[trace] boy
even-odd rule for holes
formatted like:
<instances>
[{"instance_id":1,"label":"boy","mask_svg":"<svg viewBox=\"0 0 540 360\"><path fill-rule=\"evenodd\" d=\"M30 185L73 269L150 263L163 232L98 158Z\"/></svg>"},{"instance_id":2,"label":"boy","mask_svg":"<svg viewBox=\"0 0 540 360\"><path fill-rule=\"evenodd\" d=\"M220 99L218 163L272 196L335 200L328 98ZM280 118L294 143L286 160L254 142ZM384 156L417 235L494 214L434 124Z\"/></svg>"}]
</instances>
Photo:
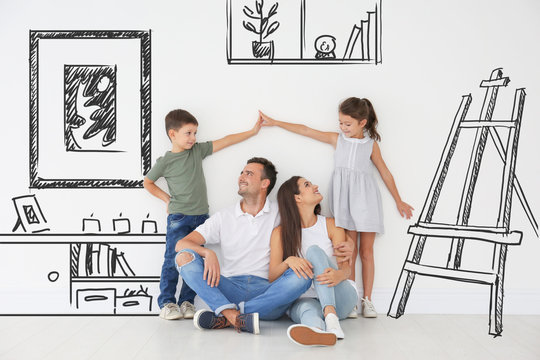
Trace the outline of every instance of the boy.
<instances>
[{"instance_id":1,"label":"boy","mask_svg":"<svg viewBox=\"0 0 540 360\"><path fill-rule=\"evenodd\" d=\"M178 109L168 113L165 119L166 130L172 145L172 150L166 152L164 156L159 158L144 179L144 186L146 190L166 203L168 215L167 222L166 247L160 280L160 294L158 298L158 304L161 308L160 317L169 320L174 320L184 318L188 319L193 318L195 311L194 300L196 293L183 281L178 302L176 302L175 295L179 274L175 265L175 243L190 233L208 218L208 204L206 186L202 165L202 159L226 147L243 141L257 134L261 127L262 120L260 116L253 129L245 132L229 135L219 140L197 143L196 138L198 123L194 116L184 110ZM158 187L154 182L162 176L166 179L170 195Z\"/></svg>"}]
</instances>

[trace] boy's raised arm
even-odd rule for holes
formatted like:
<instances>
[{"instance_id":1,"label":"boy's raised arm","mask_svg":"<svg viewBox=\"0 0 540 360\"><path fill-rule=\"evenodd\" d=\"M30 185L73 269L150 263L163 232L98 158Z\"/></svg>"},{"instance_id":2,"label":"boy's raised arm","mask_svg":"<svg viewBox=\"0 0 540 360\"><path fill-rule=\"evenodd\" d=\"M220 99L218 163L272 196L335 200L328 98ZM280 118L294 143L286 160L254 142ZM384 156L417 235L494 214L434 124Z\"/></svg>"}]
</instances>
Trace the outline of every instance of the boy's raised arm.
<instances>
[{"instance_id":1,"label":"boy's raised arm","mask_svg":"<svg viewBox=\"0 0 540 360\"><path fill-rule=\"evenodd\" d=\"M216 140L212 142L213 146L213 153L214 153L224 148L238 143L248 139L249 138L256 135L259 131L261 127L262 122L262 118L260 116L252 129L244 132L228 135L220 139Z\"/></svg>"}]
</instances>

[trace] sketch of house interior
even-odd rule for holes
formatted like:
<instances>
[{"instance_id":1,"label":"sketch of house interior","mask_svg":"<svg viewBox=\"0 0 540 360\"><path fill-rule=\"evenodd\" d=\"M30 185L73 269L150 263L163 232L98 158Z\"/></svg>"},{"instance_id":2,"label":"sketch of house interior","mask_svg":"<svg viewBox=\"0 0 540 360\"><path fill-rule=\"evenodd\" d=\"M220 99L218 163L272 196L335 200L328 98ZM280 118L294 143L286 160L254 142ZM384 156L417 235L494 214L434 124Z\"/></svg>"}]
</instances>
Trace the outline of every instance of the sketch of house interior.
<instances>
[{"instance_id":1,"label":"sketch of house interior","mask_svg":"<svg viewBox=\"0 0 540 360\"><path fill-rule=\"evenodd\" d=\"M59 315L69 314L78 315L154 315L157 307L153 304L159 291L160 271L166 235L157 233L157 222L148 213L135 228L141 229L141 233L131 232L133 220L120 212L118 216L108 220L101 218L94 213L82 219L82 232L65 233L51 232L35 195L13 197L17 221L12 234L0 234L0 246L4 252L6 246L18 249L17 252L28 254L31 249L36 249L39 258L43 258L43 249L47 250L49 261L42 261L35 267L28 267L26 261L22 263L28 278L37 281L36 286L48 289L48 293L52 293L57 305L60 301L63 305ZM3 277L9 277L7 269L2 269ZM45 314L20 314L24 315L47 315Z\"/></svg>"},{"instance_id":2,"label":"sketch of house interior","mask_svg":"<svg viewBox=\"0 0 540 360\"><path fill-rule=\"evenodd\" d=\"M287 1L265 0L227 0L227 60L229 64L378 64L382 62L382 0L349 0L334 2L319 0L299 0ZM339 21L329 21L332 19L339 19Z\"/></svg>"},{"instance_id":3,"label":"sketch of house interior","mask_svg":"<svg viewBox=\"0 0 540 360\"><path fill-rule=\"evenodd\" d=\"M30 188L142 188L143 177L149 171L151 164L150 138L151 120L150 78L151 72L150 31L30 31L29 41L30 49ZM62 133L64 137L39 136L39 133ZM126 168L117 167L118 163L126 164ZM51 89L63 89L62 93Z\"/></svg>"},{"instance_id":4,"label":"sketch of house interior","mask_svg":"<svg viewBox=\"0 0 540 360\"><path fill-rule=\"evenodd\" d=\"M489 79L481 82L480 87L486 90L479 118L466 119L473 98L470 94L463 96L423 208L417 223L409 228L408 232L413 237L387 315L397 318L403 315L416 277L423 276L490 286L489 314L489 334L500 337L503 327L504 277L508 246L521 245L523 231L510 229L512 203L515 194L538 237L538 225L515 173L521 124L526 93L524 88L516 88L511 118L502 120L494 117L498 95L511 81L503 75L502 69L494 69ZM446 257L422 256L431 245L438 250L449 249ZM496 169L498 177L488 176L484 168ZM486 259L477 259L479 250L486 254ZM475 253L473 257L467 257L467 253ZM447 185L458 185L450 189Z\"/></svg>"}]
</instances>

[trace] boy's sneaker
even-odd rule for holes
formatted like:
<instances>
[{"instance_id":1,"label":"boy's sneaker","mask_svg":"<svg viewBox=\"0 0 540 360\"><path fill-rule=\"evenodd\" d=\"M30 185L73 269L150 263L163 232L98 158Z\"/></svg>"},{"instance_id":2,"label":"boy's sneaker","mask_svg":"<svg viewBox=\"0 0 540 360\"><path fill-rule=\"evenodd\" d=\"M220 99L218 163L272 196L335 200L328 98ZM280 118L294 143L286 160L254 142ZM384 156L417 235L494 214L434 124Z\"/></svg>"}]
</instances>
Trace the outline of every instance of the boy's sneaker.
<instances>
[{"instance_id":1,"label":"boy's sneaker","mask_svg":"<svg viewBox=\"0 0 540 360\"><path fill-rule=\"evenodd\" d=\"M349 313L347 317L350 318L354 318L354 319L358 318L358 307L356 304L350 313Z\"/></svg>"},{"instance_id":2,"label":"boy's sneaker","mask_svg":"<svg viewBox=\"0 0 540 360\"><path fill-rule=\"evenodd\" d=\"M191 303L187 301L184 301L180 306L180 310L183 315L184 319L193 319L195 314L196 310L195 306Z\"/></svg>"},{"instance_id":3,"label":"boy's sneaker","mask_svg":"<svg viewBox=\"0 0 540 360\"><path fill-rule=\"evenodd\" d=\"M236 318L236 322L235 329L238 331L242 331L252 333L256 335L260 333L259 324L259 313L249 313L247 314L239 314Z\"/></svg>"},{"instance_id":4,"label":"boy's sneaker","mask_svg":"<svg viewBox=\"0 0 540 360\"><path fill-rule=\"evenodd\" d=\"M159 315L162 318L168 320L175 320L182 319L183 315L179 308L177 304L173 303L168 303L163 306Z\"/></svg>"},{"instance_id":5,"label":"boy's sneaker","mask_svg":"<svg viewBox=\"0 0 540 360\"><path fill-rule=\"evenodd\" d=\"M290 340L299 345L306 346L331 346L336 344L337 338L335 334L330 332L326 332L314 327L309 326L301 324L296 324L290 326L287 331L287 334Z\"/></svg>"},{"instance_id":6,"label":"boy's sneaker","mask_svg":"<svg viewBox=\"0 0 540 360\"><path fill-rule=\"evenodd\" d=\"M343 331L340 326L339 319L336 314L332 313L330 313L325 317L326 331L335 334L335 336L339 339L344 339L345 336Z\"/></svg>"},{"instance_id":7,"label":"boy's sneaker","mask_svg":"<svg viewBox=\"0 0 540 360\"><path fill-rule=\"evenodd\" d=\"M363 304L363 308L362 311L363 317L368 318L375 318L377 317L377 313L375 308L372 302L366 297L361 299Z\"/></svg>"},{"instance_id":8,"label":"boy's sneaker","mask_svg":"<svg viewBox=\"0 0 540 360\"><path fill-rule=\"evenodd\" d=\"M195 327L201 330L206 329L221 329L232 326L224 316L216 316L214 312L210 310L202 309L195 313L193 320Z\"/></svg>"}]
</instances>

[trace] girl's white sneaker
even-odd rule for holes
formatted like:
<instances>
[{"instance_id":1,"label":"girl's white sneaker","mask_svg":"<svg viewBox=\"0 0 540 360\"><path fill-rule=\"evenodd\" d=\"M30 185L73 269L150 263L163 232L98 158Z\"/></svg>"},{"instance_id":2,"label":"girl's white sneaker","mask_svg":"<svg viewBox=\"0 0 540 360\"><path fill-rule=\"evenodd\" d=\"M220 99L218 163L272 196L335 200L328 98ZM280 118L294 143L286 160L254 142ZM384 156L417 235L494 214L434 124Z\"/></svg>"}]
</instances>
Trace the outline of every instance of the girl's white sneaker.
<instances>
[{"instance_id":1,"label":"girl's white sneaker","mask_svg":"<svg viewBox=\"0 0 540 360\"><path fill-rule=\"evenodd\" d=\"M363 306L362 313L363 317L368 318L375 318L377 317L377 313L375 308L372 302L366 297L361 299L362 301Z\"/></svg>"}]
</instances>

